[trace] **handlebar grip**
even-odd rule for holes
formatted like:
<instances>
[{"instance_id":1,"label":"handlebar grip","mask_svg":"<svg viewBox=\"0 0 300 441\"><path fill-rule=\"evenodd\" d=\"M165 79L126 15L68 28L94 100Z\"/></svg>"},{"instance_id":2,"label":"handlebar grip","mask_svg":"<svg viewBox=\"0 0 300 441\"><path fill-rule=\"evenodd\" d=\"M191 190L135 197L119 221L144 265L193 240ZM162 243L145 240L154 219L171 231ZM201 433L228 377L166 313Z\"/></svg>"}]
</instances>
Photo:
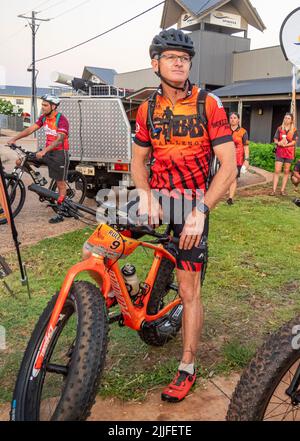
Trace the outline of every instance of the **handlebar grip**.
<instances>
[{"instance_id":1,"label":"handlebar grip","mask_svg":"<svg viewBox=\"0 0 300 441\"><path fill-rule=\"evenodd\" d=\"M46 198L51 198L55 200L58 200L59 196L59 194L48 189L40 186L36 184L31 184L28 188L29 190L34 192L41 196L42 196Z\"/></svg>"}]
</instances>

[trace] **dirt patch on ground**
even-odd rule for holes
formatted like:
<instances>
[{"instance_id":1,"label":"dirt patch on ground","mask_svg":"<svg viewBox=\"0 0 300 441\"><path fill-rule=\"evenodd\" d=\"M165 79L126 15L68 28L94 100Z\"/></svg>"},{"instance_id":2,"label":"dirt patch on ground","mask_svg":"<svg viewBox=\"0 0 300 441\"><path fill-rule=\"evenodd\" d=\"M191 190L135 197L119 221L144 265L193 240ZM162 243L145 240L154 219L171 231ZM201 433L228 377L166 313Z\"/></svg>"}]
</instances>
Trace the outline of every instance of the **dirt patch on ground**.
<instances>
[{"instance_id":1,"label":"dirt patch on ground","mask_svg":"<svg viewBox=\"0 0 300 441\"><path fill-rule=\"evenodd\" d=\"M240 188L238 192L239 196L244 197L264 196L269 196L269 195L272 190L270 186L265 185L263 186L257 186L249 188Z\"/></svg>"},{"instance_id":2,"label":"dirt patch on ground","mask_svg":"<svg viewBox=\"0 0 300 441\"><path fill-rule=\"evenodd\" d=\"M220 377L210 380L198 380L198 386L182 402L175 404L166 403L161 401L161 389L156 388L148 393L147 399L143 402L126 402L116 399L102 399L98 396L89 419L91 421L224 421L226 416L228 405L232 394L239 378L240 377L236 374L228 378ZM0 405L0 421L5 421L9 420L10 404Z\"/></svg>"}]
</instances>

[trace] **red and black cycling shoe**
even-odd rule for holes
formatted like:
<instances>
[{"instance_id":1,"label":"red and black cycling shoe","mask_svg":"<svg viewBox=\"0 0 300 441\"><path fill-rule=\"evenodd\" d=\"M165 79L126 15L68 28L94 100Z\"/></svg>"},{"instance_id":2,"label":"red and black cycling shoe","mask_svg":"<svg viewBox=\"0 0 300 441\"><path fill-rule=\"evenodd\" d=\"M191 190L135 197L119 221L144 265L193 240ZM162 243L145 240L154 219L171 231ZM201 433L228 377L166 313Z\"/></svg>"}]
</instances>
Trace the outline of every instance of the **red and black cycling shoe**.
<instances>
[{"instance_id":1,"label":"red and black cycling shoe","mask_svg":"<svg viewBox=\"0 0 300 441\"><path fill-rule=\"evenodd\" d=\"M173 403L182 401L187 395L196 380L196 372L192 375L187 372L183 371L178 371L175 377L171 383L164 389L161 395L161 400L171 402Z\"/></svg>"}]
</instances>

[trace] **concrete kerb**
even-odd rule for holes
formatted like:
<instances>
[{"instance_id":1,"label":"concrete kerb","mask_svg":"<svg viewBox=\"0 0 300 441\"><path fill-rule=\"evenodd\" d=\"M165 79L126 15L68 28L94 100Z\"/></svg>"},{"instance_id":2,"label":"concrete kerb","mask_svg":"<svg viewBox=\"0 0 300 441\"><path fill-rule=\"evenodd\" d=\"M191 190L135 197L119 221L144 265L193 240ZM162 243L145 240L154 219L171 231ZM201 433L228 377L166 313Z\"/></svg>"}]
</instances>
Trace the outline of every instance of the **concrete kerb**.
<instances>
[{"instance_id":1,"label":"concrete kerb","mask_svg":"<svg viewBox=\"0 0 300 441\"><path fill-rule=\"evenodd\" d=\"M264 181L254 183L250 184L242 185L238 187L238 190L243 189L245 189L253 187L267 184L272 182L273 180L273 173L267 171L259 168L258 167L250 166L249 170L254 172L256 174L264 178Z\"/></svg>"}]
</instances>

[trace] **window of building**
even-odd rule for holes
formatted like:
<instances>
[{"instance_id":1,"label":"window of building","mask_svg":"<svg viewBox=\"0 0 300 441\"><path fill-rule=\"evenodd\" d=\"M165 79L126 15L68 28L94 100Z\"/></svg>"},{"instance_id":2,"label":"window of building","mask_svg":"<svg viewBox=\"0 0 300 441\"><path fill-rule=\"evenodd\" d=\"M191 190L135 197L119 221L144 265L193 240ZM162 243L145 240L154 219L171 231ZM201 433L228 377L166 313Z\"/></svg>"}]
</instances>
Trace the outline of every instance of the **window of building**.
<instances>
[{"instance_id":1,"label":"window of building","mask_svg":"<svg viewBox=\"0 0 300 441\"><path fill-rule=\"evenodd\" d=\"M16 104L19 105L24 105L24 99L16 99Z\"/></svg>"}]
</instances>

